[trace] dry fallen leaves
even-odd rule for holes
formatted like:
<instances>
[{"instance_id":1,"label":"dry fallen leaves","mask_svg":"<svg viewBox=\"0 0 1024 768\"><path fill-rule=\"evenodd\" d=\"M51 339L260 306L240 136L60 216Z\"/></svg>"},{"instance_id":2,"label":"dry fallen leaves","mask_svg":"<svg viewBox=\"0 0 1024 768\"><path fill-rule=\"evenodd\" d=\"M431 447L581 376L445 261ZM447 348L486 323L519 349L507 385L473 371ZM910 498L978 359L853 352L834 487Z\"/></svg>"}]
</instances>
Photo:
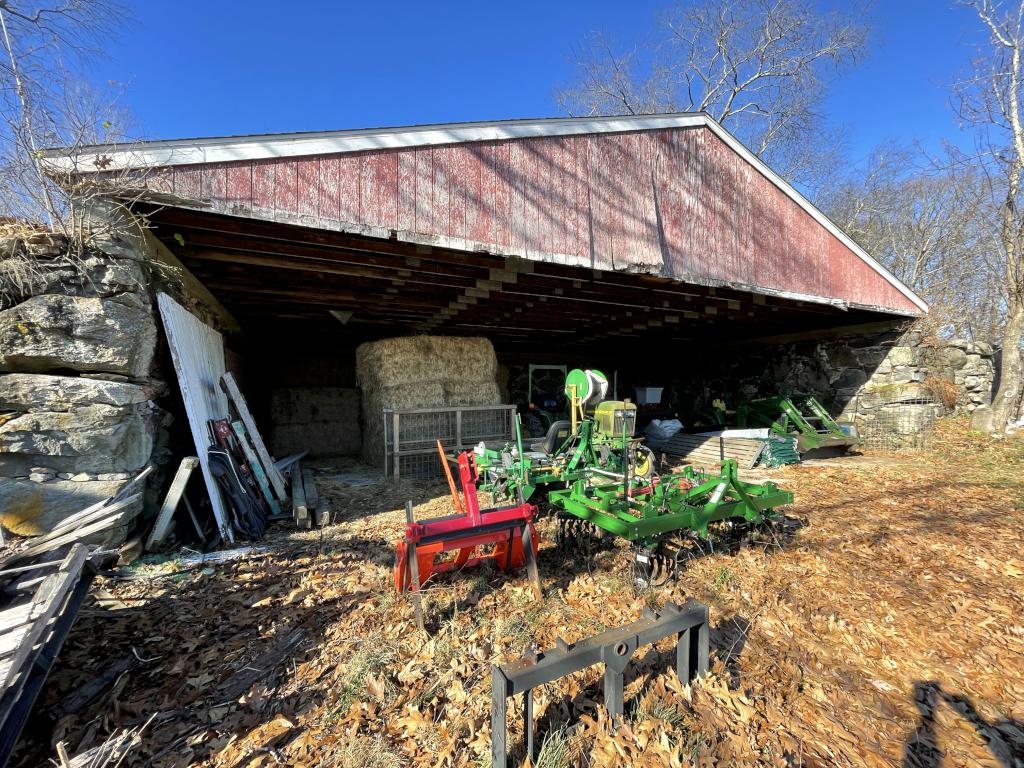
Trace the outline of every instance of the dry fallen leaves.
<instances>
[{"instance_id":1,"label":"dry fallen leaves","mask_svg":"<svg viewBox=\"0 0 1024 768\"><path fill-rule=\"evenodd\" d=\"M60 736L83 752L117 729L139 724L156 712L134 764L161 766L316 766L479 765L489 752L490 665L561 637L571 641L637 618L645 605L694 597L712 606L712 676L688 689L669 672L668 646L638 655L627 681L627 700L634 703L621 727L613 728L600 704L600 669L587 670L535 691L538 728L562 738L561 765L876 766L1011 765L1024 758L1024 438L992 442L955 421L943 424L932 451L899 455L869 455L770 471L797 496L788 514L808 521L783 551L720 553L690 562L680 582L660 592L635 595L628 584L628 550L621 546L574 558L545 543L539 560L547 598L535 603L522 579L481 570L445 579L430 589L431 638L416 633L411 606L394 595L390 581L391 544L403 527L405 498L415 499L419 517L449 513L443 486L322 484L338 521L324 532L280 532L271 539L272 554L202 572L100 585L130 607L114 611L87 605L48 683L36 716L133 649L143 658L113 690L60 723ZM237 699L222 700L217 690L301 627L306 638ZM48 743L21 750L22 766L48 755ZM522 723L511 717L510 741L521 739Z\"/></svg>"}]
</instances>

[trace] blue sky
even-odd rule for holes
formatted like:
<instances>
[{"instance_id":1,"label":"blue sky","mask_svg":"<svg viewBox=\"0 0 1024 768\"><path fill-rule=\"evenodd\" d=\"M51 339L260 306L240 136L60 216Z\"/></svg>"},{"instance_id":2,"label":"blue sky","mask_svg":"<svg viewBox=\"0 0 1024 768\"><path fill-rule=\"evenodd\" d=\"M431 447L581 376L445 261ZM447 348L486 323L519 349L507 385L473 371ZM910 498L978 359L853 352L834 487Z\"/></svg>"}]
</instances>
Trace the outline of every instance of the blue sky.
<instances>
[{"instance_id":1,"label":"blue sky","mask_svg":"<svg viewBox=\"0 0 1024 768\"><path fill-rule=\"evenodd\" d=\"M589 32L601 30L626 46L649 32L664 2L614 2L610 0L496 3L474 2L392 2L385 4L341 2L217 2L190 0L127 0L136 17L110 45L110 55L93 67L96 80L114 80L126 84L125 102L146 138L169 138L557 115L554 88L572 78L571 54ZM822 111L834 124L846 126L850 159L856 163L882 140L919 141L934 149L943 139L962 140L949 105L949 85L966 66L978 39L977 23L969 11L940 0L877 0L870 19L873 30L871 55L860 67L837 83Z\"/></svg>"}]
</instances>

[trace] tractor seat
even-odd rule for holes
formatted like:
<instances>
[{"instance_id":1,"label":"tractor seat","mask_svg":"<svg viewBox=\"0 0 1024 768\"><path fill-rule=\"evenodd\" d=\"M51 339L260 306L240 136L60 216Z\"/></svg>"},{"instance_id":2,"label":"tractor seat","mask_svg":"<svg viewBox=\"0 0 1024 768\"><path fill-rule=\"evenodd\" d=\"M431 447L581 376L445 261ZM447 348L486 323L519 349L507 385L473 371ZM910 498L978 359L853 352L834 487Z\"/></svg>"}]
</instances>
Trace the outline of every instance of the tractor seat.
<instances>
[{"instance_id":1,"label":"tractor seat","mask_svg":"<svg viewBox=\"0 0 1024 768\"><path fill-rule=\"evenodd\" d=\"M544 438L532 441L528 446L528 451L551 455L568 438L571 427L569 420L561 420L553 423Z\"/></svg>"}]
</instances>

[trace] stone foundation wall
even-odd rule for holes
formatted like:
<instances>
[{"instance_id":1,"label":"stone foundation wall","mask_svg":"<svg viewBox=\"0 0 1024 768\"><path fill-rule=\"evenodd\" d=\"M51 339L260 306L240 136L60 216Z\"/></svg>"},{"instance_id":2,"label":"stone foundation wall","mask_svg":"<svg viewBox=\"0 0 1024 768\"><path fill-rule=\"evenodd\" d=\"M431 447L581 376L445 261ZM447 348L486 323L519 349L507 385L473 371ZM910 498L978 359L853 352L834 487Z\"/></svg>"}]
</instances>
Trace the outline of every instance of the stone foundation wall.
<instances>
[{"instance_id":1,"label":"stone foundation wall","mask_svg":"<svg viewBox=\"0 0 1024 768\"><path fill-rule=\"evenodd\" d=\"M155 303L156 290L167 291L195 310L203 303L188 291L186 272L159 254L141 230L126 228L122 235L96 237L83 254L76 254L64 236L52 235L0 239L0 443L0 525L17 534L32 535L46 532L63 518L113 494L127 480L152 461L159 469L151 477L147 502L153 505L164 478L160 470L168 458L170 409L179 409L173 371L160 368L162 338Z\"/></svg>"},{"instance_id":2,"label":"stone foundation wall","mask_svg":"<svg viewBox=\"0 0 1024 768\"><path fill-rule=\"evenodd\" d=\"M728 350L720 357L705 360L699 376L676 382L679 391L696 391L700 403L723 395L728 404L744 399L779 394L813 394L840 420L855 423L863 434L878 428L902 430L909 437L938 416L954 412L969 412L990 401L995 370L993 348L988 344L930 338L915 330L892 329L840 338Z\"/></svg>"},{"instance_id":3,"label":"stone foundation wall","mask_svg":"<svg viewBox=\"0 0 1024 768\"><path fill-rule=\"evenodd\" d=\"M36 274L15 284L6 274L5 303L0 311L0 522L7 530L28 535L45 532L65 517L115 492L127 479L146 465L155 454L164 414L156 401L166 388L153 363L158 331L148 287L150 280L146 266L140 259L118 258L94 249L81 256L72 255L66 239L58 236L38 237L29 242L14 238L0 239L0 259L35 264Z\"/></svg>"}]
</instances>

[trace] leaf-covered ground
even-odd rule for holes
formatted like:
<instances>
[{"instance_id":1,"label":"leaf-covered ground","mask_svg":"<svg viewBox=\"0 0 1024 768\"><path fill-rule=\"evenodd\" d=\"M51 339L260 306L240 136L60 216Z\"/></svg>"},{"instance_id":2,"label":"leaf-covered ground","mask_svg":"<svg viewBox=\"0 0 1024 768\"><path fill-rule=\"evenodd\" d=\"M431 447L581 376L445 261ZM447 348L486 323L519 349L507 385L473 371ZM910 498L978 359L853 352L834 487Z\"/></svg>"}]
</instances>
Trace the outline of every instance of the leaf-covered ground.
<instances>
[{"instance_id":1,"label":"leaf-covered ground","mask_svg":"<svg viewBox=\"0 0 1024 768\"><path fill-rule=\"evenodd\" d=\"M561 552L550 543L554 523L544 521L540 568L546 597L535 602L523 578L481 570L442 580L429 593L430 638L416 631L410 604L396 597L390 579L393 541L403 529L405 499L415 500L419 518L449 513L445 488L407 483L368 485L322 480L336 517L322 533L280 530L270 538L271 553L226 565L178 571L173 563L138 567L134 581L99 580L97 599L87 603L37 705L19 763L37 766L61 738L77 752L102 742L108 734L155 716L128 764L163 766L453 766L489 764L491 664L564 637L569 642L636 619L644 607L695 598L711 606L713 674L688 689L673 676L668 647L639 653L627 680L627 717L614 729L600 706L599 667L534 692L545 765L1024 766L1024 438L992 442L954 421L943 424L930 452L852 457L770 472L797 496L787 515L806 521L782 552L752 548L693 559L675 586L637 594L630 585L628 549L613 546L590 556ZM112 688L74 713L61 712L61 702L119 661ZM510 717L510 743L519 743L523 725Z\"/></svg>"}]
</instances>

